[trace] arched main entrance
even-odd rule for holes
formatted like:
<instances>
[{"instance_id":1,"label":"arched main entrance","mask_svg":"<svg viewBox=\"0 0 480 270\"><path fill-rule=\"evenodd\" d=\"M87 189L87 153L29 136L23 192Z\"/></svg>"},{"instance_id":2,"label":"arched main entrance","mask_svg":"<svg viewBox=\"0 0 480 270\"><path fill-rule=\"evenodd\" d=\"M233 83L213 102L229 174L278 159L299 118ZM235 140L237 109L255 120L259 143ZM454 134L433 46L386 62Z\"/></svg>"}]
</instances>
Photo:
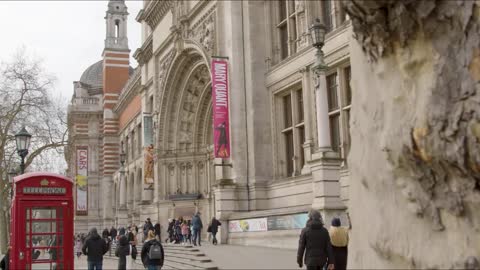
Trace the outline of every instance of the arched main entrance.
<instances>
[{"instance_id":1,"label":"arched main entrance","mask_svg":"<svg viewBox=\"0 0 480 270\"><path fill-rule=\"evenodd\" d=\"M164 89L161 99L157 143L159 151L158 163L160 180L159 187L161 199L172 201L173 210L170 215L188 215L197 209L208 213L211 209L211 177L214 171L210 161L212 138L211 91L210 70L204 57L196 49L187 49L180 54L176 56L166 78ZM211 216L208 214L203 217Z\"/></svg>"}]
</instances>

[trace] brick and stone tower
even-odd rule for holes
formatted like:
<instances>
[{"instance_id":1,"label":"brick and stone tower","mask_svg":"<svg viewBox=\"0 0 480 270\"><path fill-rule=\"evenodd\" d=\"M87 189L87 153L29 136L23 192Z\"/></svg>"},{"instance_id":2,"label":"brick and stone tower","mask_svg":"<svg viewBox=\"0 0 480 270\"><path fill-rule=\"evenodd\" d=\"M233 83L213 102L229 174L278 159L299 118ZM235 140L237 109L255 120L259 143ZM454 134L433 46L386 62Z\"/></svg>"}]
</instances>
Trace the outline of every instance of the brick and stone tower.
<instances>
[{"instance_id":1,"label":"brick and stone tower","mask_svg":"<svg viewBox=\"0 0 480 270\"><path fill-rule=\"evenodd\" d=\"M119 167L119 160L118 119L113 110L118 101L121 91L129 78L129 57L130 51L128 47L127 28L127 19L128 13L124 0L110 0L108 4L108 9L106 13L106 32L105 47L103 53L103 146L100 155L100 159L104 163L99 165L103 170L103 219L105 227L113 225L113 207L112 203L113 189L113 174Z\"/></svg>"}]
</instances>

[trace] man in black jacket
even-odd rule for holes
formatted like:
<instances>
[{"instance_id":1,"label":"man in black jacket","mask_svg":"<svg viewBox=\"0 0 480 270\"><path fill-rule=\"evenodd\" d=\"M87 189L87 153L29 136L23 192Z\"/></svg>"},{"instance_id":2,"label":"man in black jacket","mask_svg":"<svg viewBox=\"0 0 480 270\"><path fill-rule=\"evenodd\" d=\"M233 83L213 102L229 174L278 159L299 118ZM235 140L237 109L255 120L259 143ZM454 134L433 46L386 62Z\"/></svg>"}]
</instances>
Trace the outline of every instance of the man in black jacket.
<instances>
[{"instance_id":1,"label":"man in black jacket","mask_svg":"<svg viewBox=\"0 0 480 270\"><path fill-rule=\"evenodd\" d=\"M102 270L103 262L103 256L108 250L108 246L104 239L102 239L98 233L95 227L90 230L89 235L86 240L82 248L83 255L87 255L88 267L89 270L92 269Z\"/></svg>"},{"instance_id":2,"label":"man in black jacket","mask_svg":"<svg viewBox=\"0 0 480 270\"><path fill-rule=\"evenodd\" d=\"M309 214L309 219L305 228L301 232L297 256L297 262L300 268L303 266L303 258L305 253L304 261L308 270L321 270L328 260L328 269L333 270L334 261L330 238L328 231L323 226L320 213L316 210L311 210Z\"/></svg>"}]
</instances>

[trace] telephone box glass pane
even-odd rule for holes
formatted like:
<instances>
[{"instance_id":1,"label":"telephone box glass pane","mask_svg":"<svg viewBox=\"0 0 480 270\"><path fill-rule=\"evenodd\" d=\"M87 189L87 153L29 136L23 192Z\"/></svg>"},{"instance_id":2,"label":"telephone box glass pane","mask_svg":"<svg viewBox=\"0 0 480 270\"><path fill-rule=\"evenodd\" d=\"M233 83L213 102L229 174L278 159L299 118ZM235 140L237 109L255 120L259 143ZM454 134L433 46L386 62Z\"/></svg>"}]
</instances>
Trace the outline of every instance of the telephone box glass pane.
<instances>
[{"instance_id":1,"label":"telephone box glass pane","mask_svg":"<svg viewBox=\"0 0 480 270\"><path fill-rule=\"evenodd\" d=\"M43 233L56 232L56 223L54 220L53 222L49 221L33 221L32 224L32 232L35 233Z\"/></svg>"},{"instance_id":2,"label":"telephone box glass pane","mask_svg":"<svg viewBox=\"0 0 480 270\"><path fill-rule=\"evenodd\" d=\"M54 209L37 208L33 208L32 211L32 215L34 219L55 219L56 217L56 212L58 212Z\"/></svg>"}]
</instances>

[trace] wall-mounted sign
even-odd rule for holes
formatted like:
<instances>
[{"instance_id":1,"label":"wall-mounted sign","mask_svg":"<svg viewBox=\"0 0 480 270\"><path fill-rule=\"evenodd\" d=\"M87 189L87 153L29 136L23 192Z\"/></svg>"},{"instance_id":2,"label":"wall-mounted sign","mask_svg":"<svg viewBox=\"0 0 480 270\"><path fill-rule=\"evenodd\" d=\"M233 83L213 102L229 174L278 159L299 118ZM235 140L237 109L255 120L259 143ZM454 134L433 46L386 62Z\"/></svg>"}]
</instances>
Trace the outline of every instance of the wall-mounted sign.
<instances>
[{"instance_id":1,"label":"wall-mounted sign","mask_svg":"<svg viewBox=\"0 0 480 270\"><path fill-rule=\"evenodd\" d=\"M62 195L66 194L66 188L56 187L24 187L23 189L23 193L26 194L38 194L57 195Z\"/></svg>"},{"instance_id":2,"label":"wall-mounted sign","mask_svg":"<svg viewBox=\"0 0 480 270\"><path fill-rule=\"evenodd\" d=\"M230 158L230 148L229 119L228 76L228 63L227 59L212 59L211 71L213 112L213 120L214 154L216 158Z\"/></svg>"},{"instance_id":3,"label":"wall-mounted sign","mask_svg":"<svg viewBox=\"0 0 480 270\"><path fill-rule=\"evenodd\" d=\"M87 201L88 193L88 149L84 148L77 148L76 165L76 175L75 179L76 189L76 215L87 215L88 211L88 199Z\"/></svg>"},{"instance_id":4,"label":"wall-mounted sign","mask_svg":"<svg viewBox=\"0 0 480 270\"><path fill-rule=\"evenodd\" d=\"M229 232L233 233L244 232L254 232L267 231L267 218L255 218L257 219L253 219L237 220L229 221Z\"/></svg>"},{"instance_id":5,"label":"wall-mounted sign","mask_svg":"<svg viewBox=\"0 0 480 270\"><path fill-rule=\"evenodd\" d=\"M305 227L308 219L308 217L307 213L303 213L301 214L288 215L280 216L272 216L268 217L268 231L275 230L283 230L300 229Z\"/></svg>"}]
</instances>

